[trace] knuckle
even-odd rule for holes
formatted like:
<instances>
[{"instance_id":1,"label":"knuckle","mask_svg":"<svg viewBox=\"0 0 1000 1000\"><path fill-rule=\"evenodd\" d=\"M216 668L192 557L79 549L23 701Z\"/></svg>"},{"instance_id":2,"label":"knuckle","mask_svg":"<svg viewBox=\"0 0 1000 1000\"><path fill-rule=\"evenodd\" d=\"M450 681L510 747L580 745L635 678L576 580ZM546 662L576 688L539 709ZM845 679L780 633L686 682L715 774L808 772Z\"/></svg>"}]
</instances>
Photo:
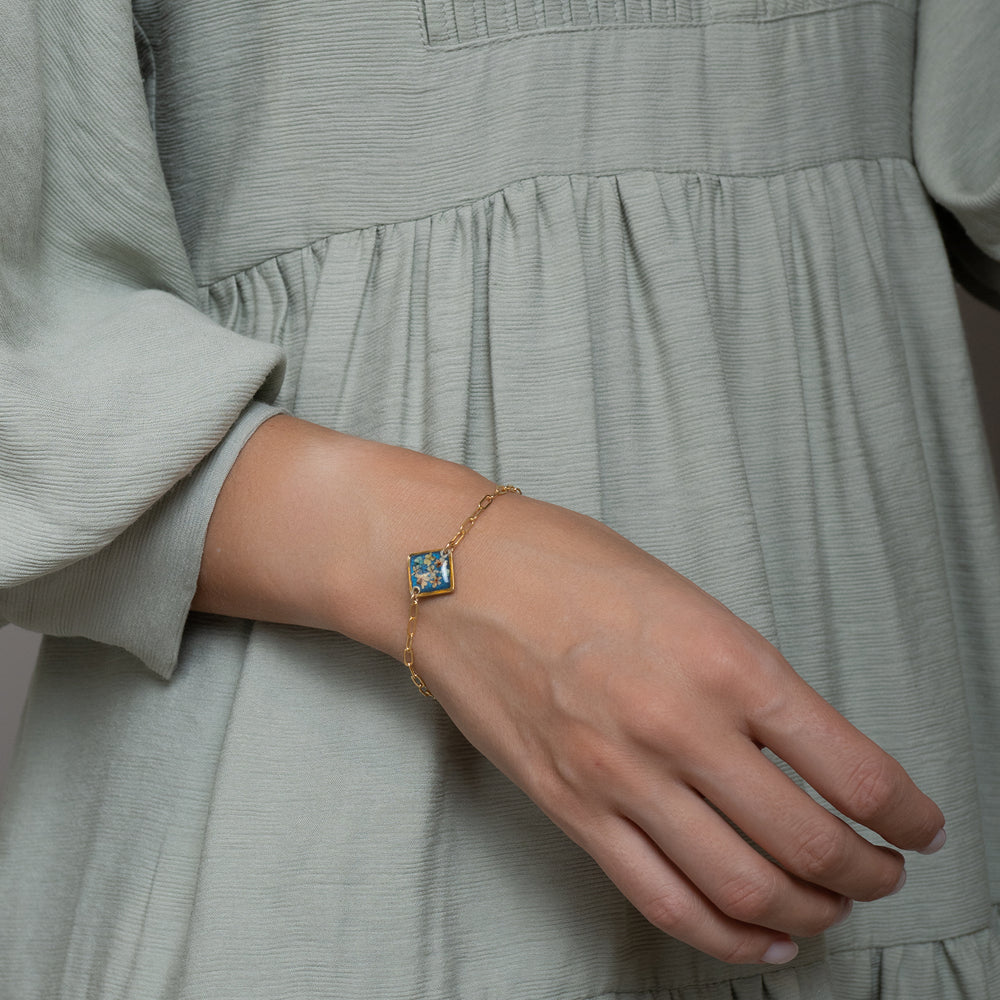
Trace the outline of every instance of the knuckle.
<instances>
[{"instance_id":1,"label":"knuckle","mask_svg":"<svg viewBox=\"0 0 1000 1000\"><path fill-rule=\"evenodd\" d=\"M793 852L790 861L790 866L795 873L810 882L829 877L841 867L843 856L843 833L836 828L823 824L805 830Z\"/></svg>"},{"instance_id":2,"label":"knuckle","mask_svg":"<svg viewBox=\"0 0 1000 1000\"><path fill-rule=\"evenodd\" d=\"M894 763L888 758L876 756L865 758L855 767L848 780L847 808L853 818L867 825L882 815L895 799L899 786L899 780Z\"/></svg>"},{"instance_id":3,"label":"knuckle","mask_svg":"<svg viewBox=\"0 0 1000 1000\"><path fill-rule=\"evenodd\" d=\"M701 676L719 696L729 700L737 700L747 714L755 720L783 716L791 693L787 682L790 672L781 654L761 637L732 629L724 629L705 640L704 668Z\"/></svg>"},{"instance_id":4,"label":"knuckle","mask_svg":"<svg viewBox=\"0 0 1000 1000\"><path fill-rule=\"evenodd\" d=\"M728 688L735 679L744 677L747 672L747 665L752 656L745 643L740 636L727 629L717 629L702 640L704 661L707 667L711 669L717 680L723 682Z\"/></svg>"},{"instance_id":5,"label":"knuckle","mask_svg":"<svg viewBox=\"0 0 1000 1000\"><path fill-rule=\"evenodd\" d=\"M719 892L717 904L724 913L744 923L758 924L767 919L774 911L778 895L777 879L765 873L755 872L750 874L742 874L729 880Z\"/></svg>"},{"instance_id":6,"label":"knuckle","mask_svg":"<svg viewBox=\"0 0 1000 1000\"><path fill-rule=\"evenodd\" d=\"M662 745L672 733L674 720L669 709L662 704L661 699L645 692L643 696L636 699L623 714L633 738L642 746L655 746Z\"/></svg>"},{"instance_id":7,"label":"knuckle","mask_svg":"<svg viewBox=\"0 0 1000 1000\"><path fill-rule=\"evenodd\" d=\"M600 734L581 726L576 726L563 734L557 753L553 755L551 763L554 776L565 788L587 798L596 789L614 789L623 787L628 774L627 768L622 768L621 751Z\"/></svg>"},{"instance_id":8,"label":"knuckle","mask_svg":"<svg viewBox=\"0 0 1000 1000\"><path fill-rule=\"evenodd\" d=\"M693 900L681 892L667 890L653 897L642 906L642 913L650 923L665 933L672 936L683 936L683 932L696 918Z\"/></svg>"}]
</instances>

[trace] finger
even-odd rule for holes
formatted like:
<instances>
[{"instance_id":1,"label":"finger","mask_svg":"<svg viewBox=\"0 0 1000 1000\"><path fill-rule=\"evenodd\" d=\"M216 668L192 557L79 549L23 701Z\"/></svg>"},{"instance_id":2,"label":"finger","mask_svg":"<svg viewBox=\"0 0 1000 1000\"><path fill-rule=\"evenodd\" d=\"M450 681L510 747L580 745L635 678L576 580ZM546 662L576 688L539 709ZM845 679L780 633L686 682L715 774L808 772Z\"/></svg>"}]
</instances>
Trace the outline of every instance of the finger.
<instances>
[{"instance_id":1,"label":"finger","mask_svg":"<svg viewBox=\"0 0 1000 1000\"><path fill-rule=\"evenodd\" d=\"M934 802L920 791L899 763L854 727L803 681L791 697L792 702L777 706L753 721L751 736L784 760L839 811L876 832L889 842L903 849L926 851L944 828L944 816Z\"/></svg>"},{"instance_id":2,"label":"finger","mask_svg":"<svg viewBox=\"0 0 1000 1000\"><path fill-rule=\"evenodd\" d=\"M749 742L740 738L724 753L725 764L694 779L694 786L752 840L795 877L847 898L867 901L887 896L897 890L903 877L903 859L898 852L869 843L839 818L817 803Z\"/></svg>"},{"instance_id":3,"label":"finger","mask_svg":"<svg viewBox=\"0 0 1000 1000\"><path fill-rule=\"evenodd\" d=\"M641 830L625 817L612 817L605 820L592 837L582 837L579 841L623 893L652 924L671 936L722 961L738 964L787 962L794 958L798 949L786 936L775 931L741 922L726 915L702 895L684 875Z\"/></svg>"},{"instance_id":4,"label":"finger","mask_svg":"<svg viewBox=\"0 0 1000 1000\"><path fill-rule=\"evenodd\" d=\"M685 789L683 793L673 796L668 809L651 808L656 804L646 799L640 809L627 814L705 897L726 916L740 922L799 936L814 936L836 924L848 914L850 904L842 895L798 879L766 858L740 837L729 823L692 789Z\"/></svg>"}]
</instances>

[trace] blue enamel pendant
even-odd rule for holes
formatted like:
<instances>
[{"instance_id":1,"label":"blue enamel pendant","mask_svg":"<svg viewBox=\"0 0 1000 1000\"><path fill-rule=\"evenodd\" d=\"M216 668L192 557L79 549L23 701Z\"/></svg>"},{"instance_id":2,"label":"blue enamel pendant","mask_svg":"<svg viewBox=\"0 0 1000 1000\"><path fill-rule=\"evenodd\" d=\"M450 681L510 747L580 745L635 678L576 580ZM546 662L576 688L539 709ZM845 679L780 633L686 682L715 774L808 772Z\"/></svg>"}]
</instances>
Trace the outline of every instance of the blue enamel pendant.
<instances>
[{"instance_id":1,"label":"blue enamel pendant","mask_svg":"<svg viewBox=\"0 0 1000 1000\"><path fill-rule=\"evenodd\" d=\"M454 583L452 551L449 547L445 549L418 553L409 555L409 575L411 590L416 596L432 596L450 593L454 590Z\"/></svg>"}]
</instances>

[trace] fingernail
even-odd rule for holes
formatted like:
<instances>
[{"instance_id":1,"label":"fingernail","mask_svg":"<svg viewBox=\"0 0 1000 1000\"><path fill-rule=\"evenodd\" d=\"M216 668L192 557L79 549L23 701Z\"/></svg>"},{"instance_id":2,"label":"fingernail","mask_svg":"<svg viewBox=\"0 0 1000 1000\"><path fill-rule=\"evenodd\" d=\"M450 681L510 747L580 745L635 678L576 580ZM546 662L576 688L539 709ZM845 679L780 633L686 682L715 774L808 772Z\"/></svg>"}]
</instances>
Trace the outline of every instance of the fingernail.
<instances>
[{"instance_id":1,"label":"fingernail","mask_svg":"<svg viewBox=\"0 0 1000 1000\"><path fill-rule=\"evenodd\" d=\"M935 853L943 847L947 838L945 829L943 827L933 839L928 847L919 852L924 855L930 855Z\"/></svg>"},{"instance_id":2,"label":"fingernail","mask_svg":"<svg viewBox=\"0 0 1000 1000\"><path fill-rule=\"evenodd\" d=\"M907 874L904 868L895 887L887 896L892 896L900 892L906 884L907 878Z\"/></svg>"},{"instance_id":3,"label":"fingernail","mask_svg":"<svg viewBox=\"0 0 1000 1000\"><path fill-rule=\"evenodd\" d=\"M845 921L850 915L853 909L853 900L846 898L844 902L841 915L829 926L833 927L837 926Z\"/></svg>"},{"instance_id":4,"label":"fingernail","mask_svg":"<svg viewBox=\"0 0 1000 1000\"><path fill-rule=\"evenodd\" d=\"M768 964L783 964L788 962L795 958L798 953L798 947L793 941L776 941L767 950L762 957L762 962Z\"/></svg>"}]
</instances>

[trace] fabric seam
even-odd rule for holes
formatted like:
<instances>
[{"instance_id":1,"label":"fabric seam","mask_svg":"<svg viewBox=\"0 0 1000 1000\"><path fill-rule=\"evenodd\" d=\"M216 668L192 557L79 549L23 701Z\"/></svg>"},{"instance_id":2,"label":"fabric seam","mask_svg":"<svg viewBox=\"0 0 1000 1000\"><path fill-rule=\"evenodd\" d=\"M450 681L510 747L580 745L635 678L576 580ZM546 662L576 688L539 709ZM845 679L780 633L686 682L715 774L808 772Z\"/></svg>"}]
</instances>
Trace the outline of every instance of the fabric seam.
<instances>
[{"instance_id":1,"label":"fabric seam","mask_svg":"<svg viewBox=\"0 0 1000 1000\"><path fill-rule=\"evenodd\" d=\"M593 32L673 30L703 29L717 25L744 25L748 28L762 28L785 21L823 16L864 7L887 7L915 20L915 12L898 0L863 0L859 2L844 2L813 10L785 12L756 19L737 17L678 22L596 24L582 25L556 25L544 28L522 29L503 35L451 42L434 42L430 40L430 29L426 19L425 4L431 0L416 0L417 15L421 23L420 33L423 47L429 53L446 53L468 49L507 44L515 41L544 36Z\"/></svg>"},{"instance_id":2,"label":"fabric seam","mask_svg":"<svg viewBox=\"0 0 1000 1000\"><path fill-rule=\"evenodd\" d=\"M668 169L640 166L619 170L530 173L510 180L491 191L411 217L368 222L364 225L332 230L308 241L281 249L250 264L198 282L197 287L201 293L218 284L235 279L271 262L276 262L289 255L308 249L314 250L336 237L418 223L435 218L449 212L482 202L493 202L505 191L520 184L547 180L585 178L591 179L612 178L646 174L662 176L763 179L813 170L839 163L874 163L894 161L913 164L909 158L899 153L868 156L852 156L827 160L808 161L791 167L759 172L732 172L722 173L700 169Z\"/></svg>"},{"instance_id":3,"label":"fabric seam","mask_svg":"<svg viewBox=\"0 0 1000 1000\"><path fill-rule=\"evenodd\" d=\"M772 966L744 976L707 981L694 981L667 987L657 984L632 990L605 992L585 997L579 1000L637 1000L644 997L653 997L665 990L672 995L682 990L699 989L727 986L763 978L770 973L786 970L798 972L821 967L827 964L826 958L800 965ZM934 945L944 945L990 931L996 915L1000 909L1000 904L994 904L991 908L991 917L985 925L976 929L946 938L932 938L885 945L864 945L847 948L832 949L827 952L828 956L847 954L857 952L882 952L895 948Z\"/></svg>"}]
</instances>

